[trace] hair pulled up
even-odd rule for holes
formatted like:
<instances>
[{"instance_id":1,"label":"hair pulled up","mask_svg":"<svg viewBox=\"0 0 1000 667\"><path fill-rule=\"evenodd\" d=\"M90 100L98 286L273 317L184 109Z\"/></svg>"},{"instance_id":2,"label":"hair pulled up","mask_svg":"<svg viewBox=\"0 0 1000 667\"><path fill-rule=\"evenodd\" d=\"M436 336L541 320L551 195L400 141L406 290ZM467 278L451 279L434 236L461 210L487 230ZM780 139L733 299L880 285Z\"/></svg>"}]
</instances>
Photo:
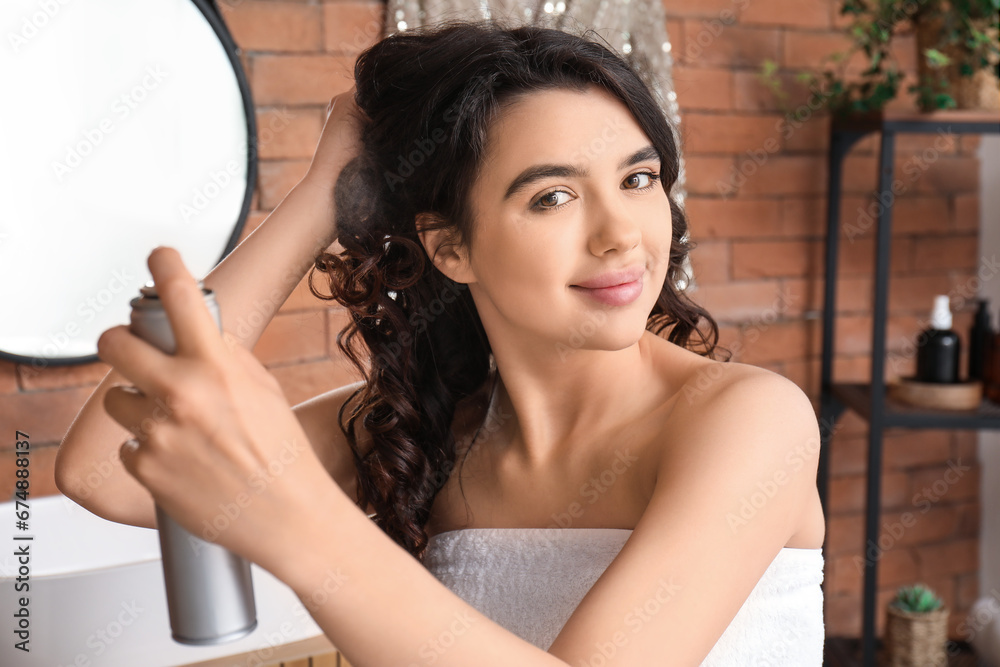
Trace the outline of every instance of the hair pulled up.
<instances>
[{"instance_id":1,"label":"hair pulled up","mask_svg":"<svg viewBox=\"0 0 1000 667\"><path fill-rule=\"evenodd\" d=\"M497 380L491 347L467 286L450 280L434 266L417 237L416 214L432 213L427 229L445 229L452 243L471 243L474 227L469 194L484 158L488 129L504 105L531 91L559 88L581 91L599 85L624 102L661 156L661 178L668 194L678 177L679 157L671 128L656 99L628 61L596 40L555 29L531 26L506 27L493 18L479 21L450 21L406 30L385 38L361 53L355 64L356 103L371 120L362 131L363 152L342 171L334 190L338 240L343 252L319 254L309 274L309 288L319 298L336 300L350 312L351 322L337 335L337 345L366 379L339 411L338 422L350 444L357 470L358 506L375 508L374 520L387 535L421 561L427 542L426 526L434 498L456 465L457 445L451 428L458 402ZM719 329L711 316L675 287L684 278L682 266L693 244L684 239L689 225L672 196L673 232L666 281L647 322L647 330L657 334L670 326L668 340L705 356L713 356ZM353 429L358 418L371 437L371 447L360 453ZM320 294L313 285L314 270L329 274L331 295ZM708 334L697 328L701 319L708 323Z\"/></svg>"}]
</instances>

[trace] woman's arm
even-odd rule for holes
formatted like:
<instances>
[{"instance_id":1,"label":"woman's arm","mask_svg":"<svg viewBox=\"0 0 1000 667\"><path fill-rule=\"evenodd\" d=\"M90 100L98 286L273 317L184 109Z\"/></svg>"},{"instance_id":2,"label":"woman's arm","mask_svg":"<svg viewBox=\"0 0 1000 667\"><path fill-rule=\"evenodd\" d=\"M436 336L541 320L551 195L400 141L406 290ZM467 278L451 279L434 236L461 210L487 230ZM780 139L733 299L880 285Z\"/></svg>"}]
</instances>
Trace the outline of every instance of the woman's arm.
<instances>
[{"instance_id":1,"label":"woman's arm","mask_svg":"<svg viewBox=\"0 0 1000 667\"><path fill-rule=\"evenodd\" d=\"M203 278L204 285L214 291L219 304L223 331L247 349L253 349L270 320L304 276L318 254L332 244L336 234L332 189L341 170L360 151L352 90L336 97L307 174L285 197L265 220L242 242ZM112 521L155 528L154 504L149 492L122 468L118 453L122 442L132 434L109 417L102 405L109 386L129 383L119 372L112 368L88 399L63 438L54 464L58 490L96 514Z\"/></svg>"}]
</instances>

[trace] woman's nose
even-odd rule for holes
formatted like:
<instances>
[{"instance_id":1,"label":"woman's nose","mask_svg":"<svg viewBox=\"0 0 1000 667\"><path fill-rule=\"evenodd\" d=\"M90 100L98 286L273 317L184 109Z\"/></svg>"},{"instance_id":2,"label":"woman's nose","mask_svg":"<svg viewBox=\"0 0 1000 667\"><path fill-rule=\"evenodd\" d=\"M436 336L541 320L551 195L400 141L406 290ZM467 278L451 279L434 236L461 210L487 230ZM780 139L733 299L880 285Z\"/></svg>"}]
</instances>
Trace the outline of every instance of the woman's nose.
<instances>
[{"instance_id":1,"label":"woman's nose","mask_svg":"<svg viewBox=\"0 0 1000 667\"><path fill-rule=\"evenodd\" d=\"M592 230L590 242L594 254L601 255L611 249L615 249L626 252L636 247L642 239L642 226L637 213L629 210L619 202L606 198L600 201L595 201L592 197L593 209L590 213L592 217Z\"/></svg>"}]
</instances>

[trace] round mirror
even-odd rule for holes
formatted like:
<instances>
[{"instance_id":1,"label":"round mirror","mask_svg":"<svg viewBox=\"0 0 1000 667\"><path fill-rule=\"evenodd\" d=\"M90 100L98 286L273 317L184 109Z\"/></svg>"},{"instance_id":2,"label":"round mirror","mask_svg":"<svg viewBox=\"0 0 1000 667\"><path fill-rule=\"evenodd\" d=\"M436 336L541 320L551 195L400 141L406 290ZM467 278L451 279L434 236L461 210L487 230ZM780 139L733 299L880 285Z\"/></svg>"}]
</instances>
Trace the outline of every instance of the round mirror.
<instances>
[{"instance_id":1,"label":"round mirror","mask_svg":"<svg viewBox=\"0 0 1000 667\"><path fill-rule=\"evenodd\" d=\"M235 44L211 0L91 0L71 3L63 0L4 0L0 5L0 89L7 93L0 111L0 196L5 208L0 227L0 356L37 366L95 362L97 338L106 328L129 321L129 301L151 277L145 260L156 245L177 247L193 275L205 276L235 246L248 211L256 175L256 133L253 104Z\"/></svg>"}]
</instances>

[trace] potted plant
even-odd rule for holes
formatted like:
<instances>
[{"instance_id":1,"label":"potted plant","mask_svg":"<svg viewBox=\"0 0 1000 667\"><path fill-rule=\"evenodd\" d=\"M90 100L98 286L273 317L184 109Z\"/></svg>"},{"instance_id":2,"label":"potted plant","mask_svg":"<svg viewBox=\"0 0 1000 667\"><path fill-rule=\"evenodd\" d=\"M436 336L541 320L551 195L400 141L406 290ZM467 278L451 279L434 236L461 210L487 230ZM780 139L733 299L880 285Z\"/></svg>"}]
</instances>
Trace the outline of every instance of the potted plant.
<instances>
[{"instance_id":1,"label":"potted plant","mask_svg":"<svg viewBox=\"0 0 1000 667\"><path fill-rule=\"evenodd\" d=\"M917 34L918 62L917 81L907 89L916 94L919 107L926 112L949 108L1000 109L1000 81L998 77L1000 21L1000 0L842 0L840 14L852 17L847 31L853 43L847 51L830 54L825 61L834 66L818 75L807 73L799 76L798 81L807 85L811 92L809 107L823 106L839 114L878 112L897 95L904 76L891 54L892 38L910 27ZM760 79L780 98L788 97L776 75L777 66L772 62L764 62ZM858 76L847 76L846 67L852 56L860 51L863 55L866 67Z\"/></svg>"},{"instance_id":2,"label":"potted plant","mask_svg":"<svg viewBox=\"0 0 1000 667\"><path fill-rule=\"evenodd\" d=\"M885 634L885 644L891 667L941 667L947 664L947 630L948 610L941 599L929 588L921 584L899 588L896 596L887 607L887 620Z\"/></svg>"}]
</instances>

